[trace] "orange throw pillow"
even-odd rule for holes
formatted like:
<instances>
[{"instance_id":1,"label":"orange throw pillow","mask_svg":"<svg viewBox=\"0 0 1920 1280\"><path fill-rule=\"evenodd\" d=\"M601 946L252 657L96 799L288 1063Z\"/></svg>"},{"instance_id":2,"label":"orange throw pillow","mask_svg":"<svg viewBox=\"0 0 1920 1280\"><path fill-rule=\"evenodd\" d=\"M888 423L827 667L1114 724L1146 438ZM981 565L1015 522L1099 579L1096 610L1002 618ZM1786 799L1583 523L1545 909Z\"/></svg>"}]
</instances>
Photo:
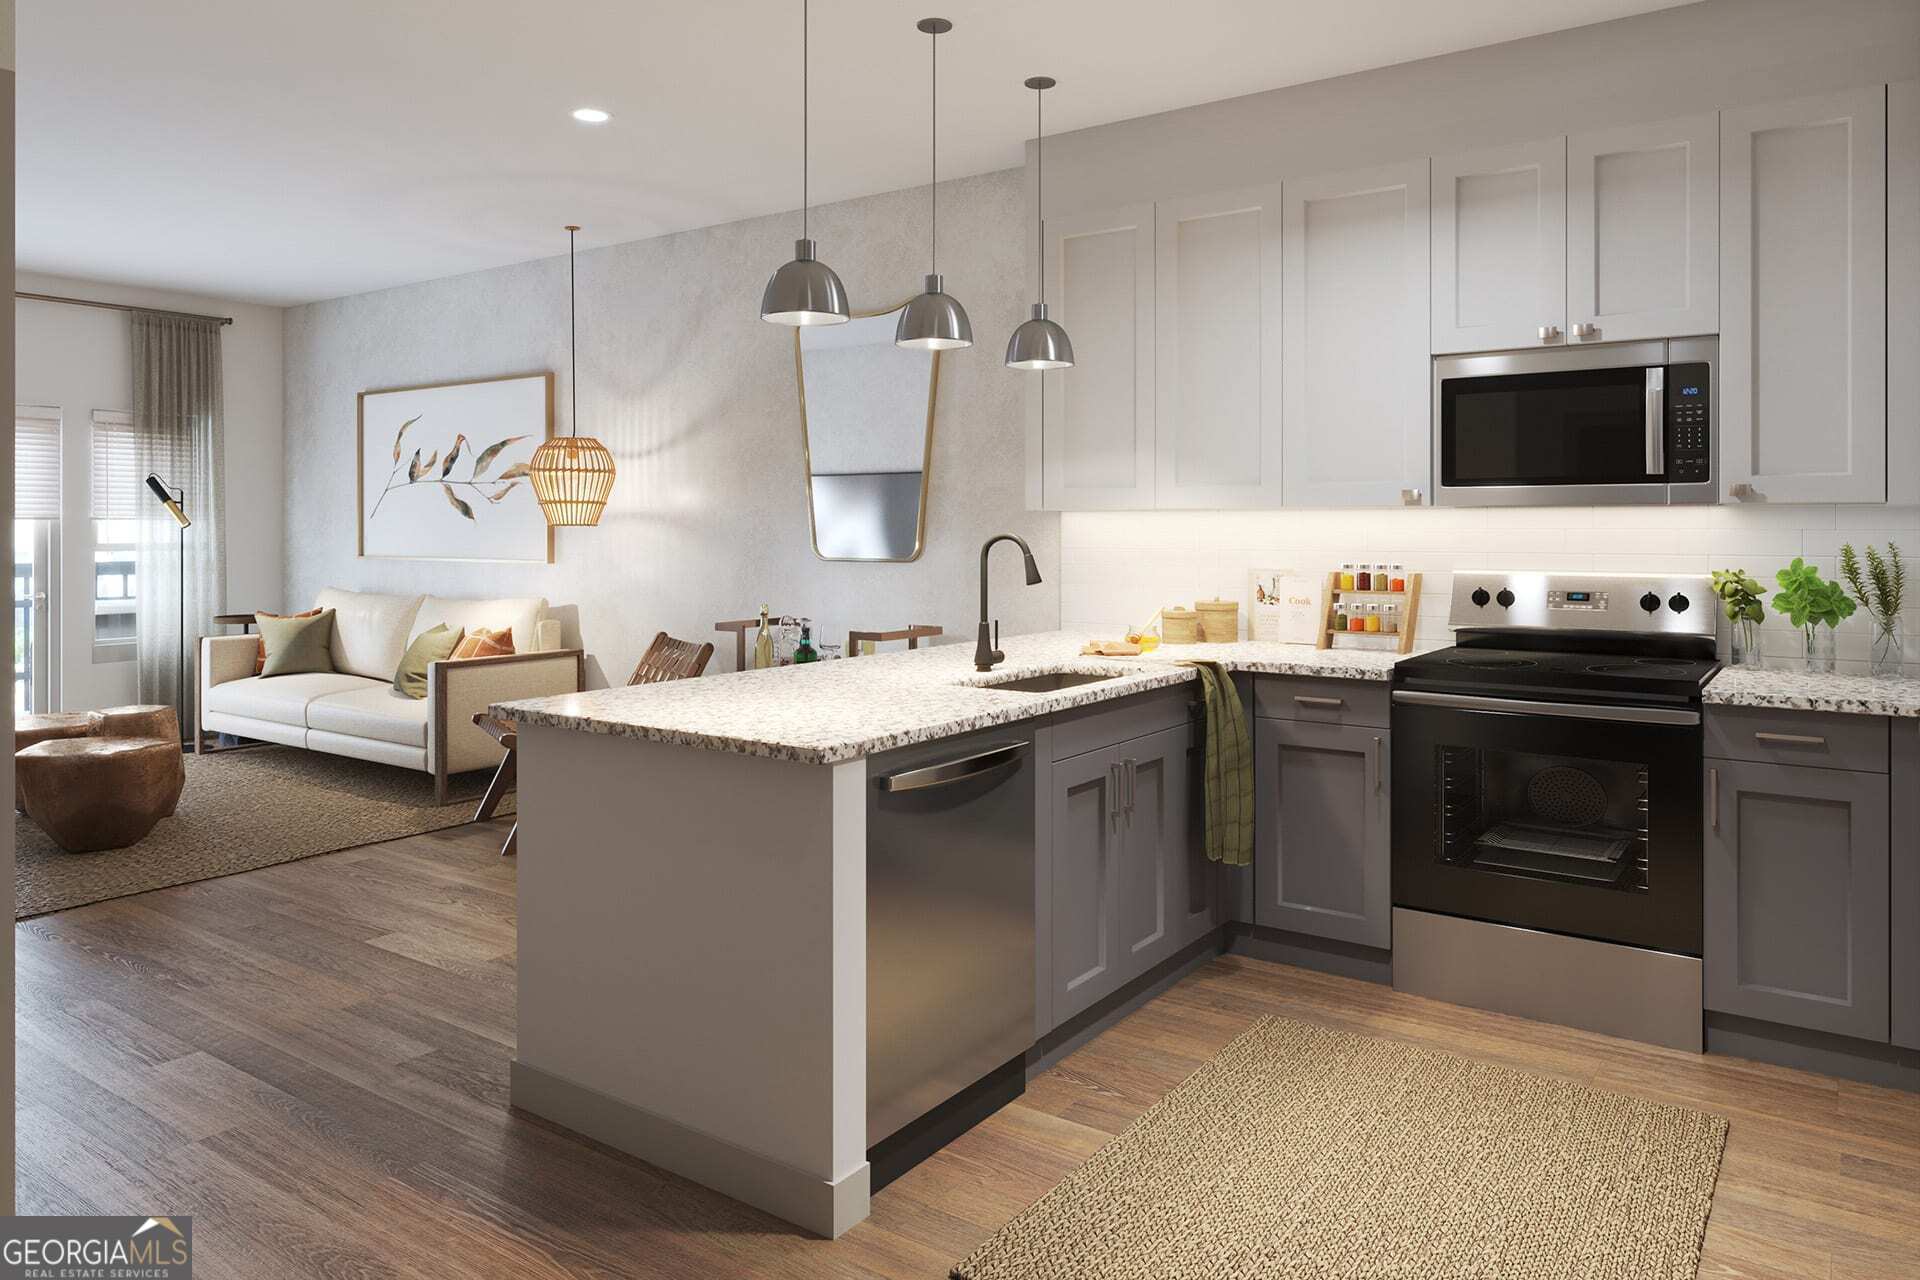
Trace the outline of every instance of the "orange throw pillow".
<instances>
[{"instance_id":1,"label":"orange throw pillow","mask_svg":"<svg viewBox=\"0 0 1920 1280\"><path fill-rule=\"evenodd\" d=\"M255 612L256 620L260 618L278 619L285 618L306 618L318 616L321 611L318 607L304 612L288 615L281 615L265 612ZM266 658L266 648L263 635L258 640L254 675L259 675L263 671Z\"/></svg>"},{"instance_id":2,"label":"orange throw pillow","mask_svg":"<svg viewBox=\"0 0 1920 1280\"><path fill-rule=\"evenodd\" d=\"M485 628L476 628L467 632L454 651L451 660L456 661L469 659L513 655L515 652L511 627L496 631L492 631Z\"/></svg>"}]
</instances>

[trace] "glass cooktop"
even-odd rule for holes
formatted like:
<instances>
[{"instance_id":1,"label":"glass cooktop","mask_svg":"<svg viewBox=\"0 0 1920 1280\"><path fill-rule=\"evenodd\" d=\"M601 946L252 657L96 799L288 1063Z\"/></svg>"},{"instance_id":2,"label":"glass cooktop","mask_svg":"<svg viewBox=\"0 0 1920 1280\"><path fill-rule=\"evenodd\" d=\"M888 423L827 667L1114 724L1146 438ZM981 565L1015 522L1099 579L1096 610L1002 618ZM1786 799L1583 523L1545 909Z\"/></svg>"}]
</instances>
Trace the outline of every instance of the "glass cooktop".
<instances>
[{"instance_id":1,"label":"glass cooktop","mask_svg":"<svg viewBox=\"0 0 1920 1280\"><path fill-rule=\"evenodd\" d=\"M1556 696L1591 699L1694 701L1721 665L1713 659L1456 646L1405 659L1396 666L1394 680L1399 687L1443 688L1457 692L1550 699Z\"/></svg>"}]
</instances>

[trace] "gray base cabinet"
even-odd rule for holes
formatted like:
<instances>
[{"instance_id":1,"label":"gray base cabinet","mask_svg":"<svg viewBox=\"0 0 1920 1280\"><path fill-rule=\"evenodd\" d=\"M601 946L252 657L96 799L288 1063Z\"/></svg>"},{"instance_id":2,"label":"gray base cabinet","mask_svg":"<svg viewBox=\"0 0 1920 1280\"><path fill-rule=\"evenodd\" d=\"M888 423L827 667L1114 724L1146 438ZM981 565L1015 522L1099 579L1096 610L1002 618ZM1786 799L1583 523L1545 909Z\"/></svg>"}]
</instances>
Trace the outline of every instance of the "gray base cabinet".
<instances>
[{"instance_id":1,"label":"gray base cabinet","mask_svg":"<svg viewBox=\"0 0 1920 1280\"><path fill-rule=\"evenodd\" d=\"M1709 757L1706 775L1708 828L1705 845L1705 1006L1712 1010L1881 1042L1889 1040L1889 794L1887 774Z\"/></svg>"},{"instance_id":2,"label":"gray base cabinet","mask_svg":"<svg viewBox=\"0 0 1920 1280\"><path fill-rule=\"evenodd\" d=\"M1902 718L1891 722L1892 747L1891 754L1892 827L1890 848L1891 1040L1895 1045L1920 1050L1920 721Z\"/></svg>"},{"instance_id":3,"label":"gray base cabinet","mask_svg":"<svg viewBox=\"0 0 1920 1280\"><path fill-rule=\"evenodd\" d=\"M1057 1027L1215 928L1220 920L1217 870L1204 857L1196 820L1201 812L1194 758L1195 730L1183 724L1052 763L1051 1021Z\"/></svg>"},{"instance_id":4,"label":"gray base cabinet","mask_svg":"<svg viewBox=\"0 0 1920 1280\"><path fill-rule=\"evenodd\" d=\"M1258 718L1256 722L1256 924L1383 949L1391 943L1389 731L1376 726Z\"/></svg>"}]
</instances>

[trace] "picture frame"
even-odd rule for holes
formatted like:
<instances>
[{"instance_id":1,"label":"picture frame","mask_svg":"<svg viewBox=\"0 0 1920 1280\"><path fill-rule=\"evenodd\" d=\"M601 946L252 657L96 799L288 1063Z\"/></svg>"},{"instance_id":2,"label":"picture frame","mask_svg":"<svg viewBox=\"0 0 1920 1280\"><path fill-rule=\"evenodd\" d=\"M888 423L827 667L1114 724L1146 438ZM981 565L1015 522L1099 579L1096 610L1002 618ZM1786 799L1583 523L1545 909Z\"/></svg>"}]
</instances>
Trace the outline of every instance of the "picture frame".
<instances>
[{"instance_id":1,"label":"picture frame","mask_svg":"<svg viewBox=\"0 0 1920 1280\"><path fill-rule=\"evenodd\" d=\"M490 563L553 563L555 539L534 495L527 468L535 448L552 437L554 426L554 374L544 371L360 391L356 398L356 554L361 558Z\"/></svg>"}]
</instances>

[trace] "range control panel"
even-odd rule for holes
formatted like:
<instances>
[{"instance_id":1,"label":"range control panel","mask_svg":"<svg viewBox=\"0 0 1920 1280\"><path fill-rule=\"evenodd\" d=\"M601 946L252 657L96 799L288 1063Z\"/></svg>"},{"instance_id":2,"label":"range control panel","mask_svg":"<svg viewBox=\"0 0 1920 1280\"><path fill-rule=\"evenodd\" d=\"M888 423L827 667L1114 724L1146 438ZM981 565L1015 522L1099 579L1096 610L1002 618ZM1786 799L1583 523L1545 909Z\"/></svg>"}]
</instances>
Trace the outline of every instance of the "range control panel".
<instances>
[{"instance_id":1,"label":"range control panel","mask_svg":"<svg viewBox=\"0 0 1920 1280\"><path fill-rule=\"evenodd\" d=\"M1602 631L1638 634L1715 635L1716 621L1710 577L1689 575L1627 575L1481 571L1455 572L1448 622L1453 628Z\"/></svg>"},{"instance_id":2,"label":"range control panel","mask_svg":"<svg viewBox=\"0 0 1920 1280\"><path fill-rule=\"evenodd\" d=\"M1667 440L1667 477L1670 483L1697 483L1711 479L1711 368L1706 363L1683 363L1668 366L1665 372L1665 428Z\"/></svg>"}]
</instances>

